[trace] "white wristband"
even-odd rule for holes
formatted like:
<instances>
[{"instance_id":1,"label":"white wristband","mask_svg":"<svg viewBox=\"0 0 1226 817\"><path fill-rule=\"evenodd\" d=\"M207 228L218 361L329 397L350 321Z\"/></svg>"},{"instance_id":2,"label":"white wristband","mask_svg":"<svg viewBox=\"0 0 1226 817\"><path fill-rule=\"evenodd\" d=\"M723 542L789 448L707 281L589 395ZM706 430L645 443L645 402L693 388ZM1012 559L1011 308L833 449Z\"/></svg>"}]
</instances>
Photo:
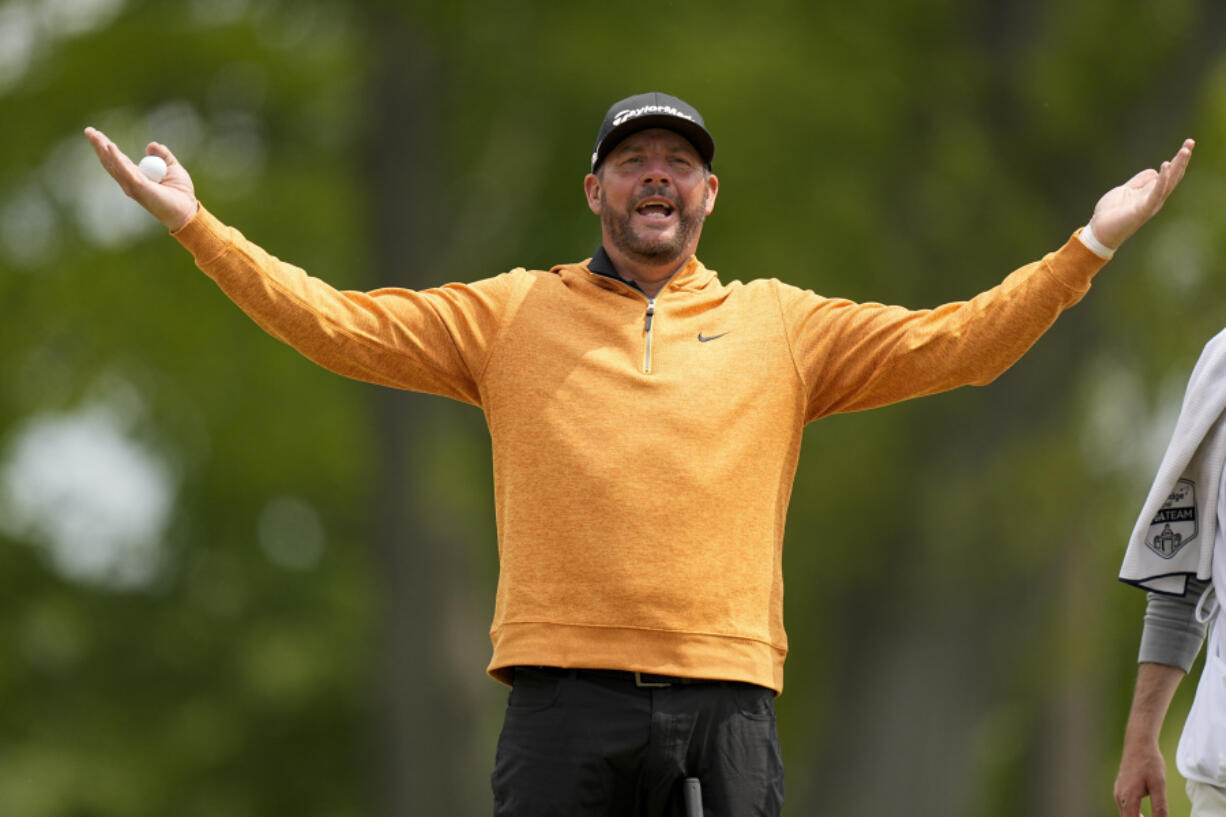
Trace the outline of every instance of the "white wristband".
<instances>
[{"instance_id":1,"label":"white wristband","mask_svg":"<svg viewBox=\"0 0 1226 817\"><path fill-rule=\"evenodd\" d=\"M1109 260L1113 257L1115 250L1107 246L1100 241L1094 233L1091 226L1088 224L1078 233L1078 237L1085 246L1101 258L1105 260Z\"/></svg>"}]
</instances>

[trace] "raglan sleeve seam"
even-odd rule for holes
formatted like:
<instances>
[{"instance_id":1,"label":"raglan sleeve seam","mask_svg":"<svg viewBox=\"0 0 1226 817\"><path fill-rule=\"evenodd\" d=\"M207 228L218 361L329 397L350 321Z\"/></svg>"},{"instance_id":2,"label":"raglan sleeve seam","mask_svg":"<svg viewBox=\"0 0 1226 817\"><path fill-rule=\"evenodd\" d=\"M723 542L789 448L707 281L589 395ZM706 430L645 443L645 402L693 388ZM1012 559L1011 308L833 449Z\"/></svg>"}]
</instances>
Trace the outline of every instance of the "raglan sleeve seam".
<instances>
[{"instance_id":1,"label":"raglan sleeve seam","mask_svg":"<svg viewBox=\"0 0 1226 817\"><path fill-rule=\"evenodd\" d=\"M483 359L478 372L474 373L474 382L480 392L488 370L495 353L503 337L510 315L514 313L517 306L523 295L524 291L531 283L530 277L522 267L511 270L508 275L512 276L514 285L507 298L504 308L500 311L496 328L489 341L485 346Z\"/></svg>"},{"instance_id":2,"label":"raglan sleeve seam","mask_svg":"<svg viewBox=\"0 0 1226 817\"><path fill-rule=\"evenodd\" d=\"M797 351L796 346L783 302L782 284L776 279L771 279L771 286L774 292L776 307L778 311L779 323L797 381L800 385L801 398L803 402L802 412L807 422L814 418L809 417L813 395L810 394L810 385L807 381Z\"/></svg>"}]
</instances>

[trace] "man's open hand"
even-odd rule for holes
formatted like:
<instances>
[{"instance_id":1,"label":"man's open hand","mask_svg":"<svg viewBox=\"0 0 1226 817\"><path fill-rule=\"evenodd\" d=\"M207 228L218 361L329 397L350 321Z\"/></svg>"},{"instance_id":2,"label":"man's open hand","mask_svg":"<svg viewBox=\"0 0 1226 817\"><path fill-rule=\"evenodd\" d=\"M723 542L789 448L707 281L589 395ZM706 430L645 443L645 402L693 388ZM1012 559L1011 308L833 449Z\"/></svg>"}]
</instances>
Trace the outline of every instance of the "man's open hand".
<instances>
[{"instance_id":1,"label":"man's open hand","mask_svg":"<svg viewBox=\"0 0 1226 817\"><path fill-rule=\"evenodd\" d=\"M1112 249L1117 248L1155 214L1160 210L1169 195L1180 182L1188 165L1195 142L1187 138L1172 160L1163 162L1159 170L1150 168L1140 172L1127 182L1107 192L1097 203L1090 223L1093 233L1103 244Z\"/></svg>"},{"instance_id":2,"label":"man's open hand","mask_svg":"<svg viewBox=\"0 0 1226 817\"><path fill-rule=\"evenodd\" d=\"M121 189L173 232L181 228L196 214L198 206L191 177L166 147L158 143L150 143L146 152L161 157L167 164L167 175L159 182L152 182L104 133L87 126L85 133L105 169L119 184Z\"/></svg>"}]
</instances>

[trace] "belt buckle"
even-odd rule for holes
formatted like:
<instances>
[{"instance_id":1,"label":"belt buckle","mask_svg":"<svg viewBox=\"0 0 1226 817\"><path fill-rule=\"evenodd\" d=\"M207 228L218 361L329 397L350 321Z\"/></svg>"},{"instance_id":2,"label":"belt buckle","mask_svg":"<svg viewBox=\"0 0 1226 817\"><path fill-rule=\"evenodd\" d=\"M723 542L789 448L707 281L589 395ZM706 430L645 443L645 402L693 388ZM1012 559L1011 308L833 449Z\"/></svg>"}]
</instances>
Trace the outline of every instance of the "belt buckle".
<instances>
[{"instance_id":1,"label":"belt buckle","mask_svg":"<svg viewBox=\"0 0 1226 817\"><path fill-rule=\"evenodd\" d=\"M636 671L634 673L634 680L636 688L669 688L672 684L668 682L655 682L643 680L643 673Z\"/></svg>"}]
</instances>

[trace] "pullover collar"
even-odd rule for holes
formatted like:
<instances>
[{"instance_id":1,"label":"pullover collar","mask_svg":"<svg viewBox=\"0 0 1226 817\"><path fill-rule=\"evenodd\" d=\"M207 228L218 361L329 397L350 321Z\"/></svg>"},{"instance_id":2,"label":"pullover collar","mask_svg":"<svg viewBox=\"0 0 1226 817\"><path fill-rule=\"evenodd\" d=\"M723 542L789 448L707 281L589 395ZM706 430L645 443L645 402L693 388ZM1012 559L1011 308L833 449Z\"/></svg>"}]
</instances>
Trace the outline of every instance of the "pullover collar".
<instances>
[{"instance_id":1,"label":"pullover collar","mask_svg":"<svg viewBox=\"0 0 1226 817\"><path fill-rule=\"evenodd\" d=\"M664 288L672 287L692 289L702 289L715 274L711 271L706 269L698 260L696 256L691 256L671 277ZM587 266L590 272L599 276L620 282L640 292L641 288L635 282L627 280L618 273L610 257L601 245L597 248Z\"/></svg>"}]
</instances>

